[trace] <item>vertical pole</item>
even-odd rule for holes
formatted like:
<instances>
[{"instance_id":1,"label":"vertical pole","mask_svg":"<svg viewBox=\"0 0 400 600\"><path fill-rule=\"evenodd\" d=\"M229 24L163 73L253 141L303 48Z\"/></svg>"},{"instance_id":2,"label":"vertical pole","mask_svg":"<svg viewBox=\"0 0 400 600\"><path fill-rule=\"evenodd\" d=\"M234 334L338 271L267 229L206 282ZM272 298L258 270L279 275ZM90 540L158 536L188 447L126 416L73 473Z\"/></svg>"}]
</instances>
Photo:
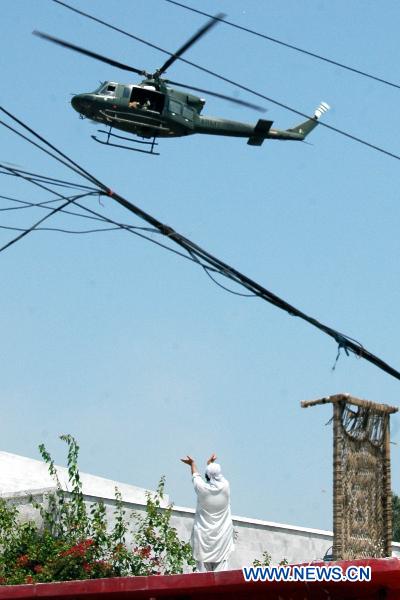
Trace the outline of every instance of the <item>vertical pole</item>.
<instances>
[{"instance_id":1,"label":"vertical pole","mask_svg":"<svg viewBox=\"0 0 400 600\"><path fill-rule=\"evenodd\" d=\"M338 560L342 559L343 549L343 492L342 455L342 445L341 416L342 408L341 403L335 402L333 405L333 490L333 560Z\"/></svg>"},{"instance_id":2,"label":"vertical pole","mask_svg":"<svg viewBox=\"0 0 400 600\"><path fill-rule=\"evenodd\" d=\"M384 541L383 556L389 557L392 553L391 549L392 545L392 499L391 480L390 457L390 417L387 413L384 418L384 442L383 473L383 488L382 492L383 498L383 513L384 535Z\"/></svg>"}]
</instances>

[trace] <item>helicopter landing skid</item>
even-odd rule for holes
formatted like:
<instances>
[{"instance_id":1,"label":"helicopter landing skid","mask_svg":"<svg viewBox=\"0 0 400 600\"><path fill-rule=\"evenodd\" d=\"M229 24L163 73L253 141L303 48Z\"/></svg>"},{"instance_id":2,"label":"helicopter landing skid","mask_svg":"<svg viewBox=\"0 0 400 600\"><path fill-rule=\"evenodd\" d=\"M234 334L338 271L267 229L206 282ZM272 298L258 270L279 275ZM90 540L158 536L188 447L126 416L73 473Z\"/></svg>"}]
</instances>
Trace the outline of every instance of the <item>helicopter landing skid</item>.
<instances>
[{"instance_id":1,"label":"helicopter landing skid","mask_svg":"<svg viewBox=\"0 0 400 600\"><path fill-rule=\"evenodd\" d=\"M112 133L111 132L112 128L110 125L109 131L98 130L98 132L105 135L107 139L103 140L98 139L95 135L91 135L92 139L101 144L129 150L144 153L155 155L160 155L160 153L154 151L155 146L158 146L158 144L155 137L150 141L134 140L134 139ZM143 149L137 148L130 146L121 144L117 144L110 141L110 138L115 138L128 141L132 144L143 144L151 147L148 149Z\"/></svg>"}]
</instances>

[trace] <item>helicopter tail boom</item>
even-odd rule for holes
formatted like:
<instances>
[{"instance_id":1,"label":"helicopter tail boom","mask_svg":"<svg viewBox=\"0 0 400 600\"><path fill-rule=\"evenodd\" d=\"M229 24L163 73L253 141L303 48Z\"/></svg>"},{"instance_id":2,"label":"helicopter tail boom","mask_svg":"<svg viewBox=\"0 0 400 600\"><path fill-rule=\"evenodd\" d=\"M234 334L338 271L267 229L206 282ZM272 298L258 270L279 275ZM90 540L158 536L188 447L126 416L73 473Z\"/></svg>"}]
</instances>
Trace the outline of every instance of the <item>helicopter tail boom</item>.
<instances>
[{"instance_id":1,"label":"helicopter tail boom","mask_svg":"<svg viewBox=\"0 0 400 600\"><path fill-rule=\"evenodd\" d=\"M254 128L248 140L247 144L254 146L261 146L265 139L271 139L299 141L303 141L318 124L320 117L330 109L329 105L325 102L321 102L315 111L313 117L294 127L286 130L275 129L271 129L272 125L272 121L260 119Z\"/></svg>"},{"instance_id":2,"label":"helicopter tail boom","mask_svg":"<svg viewBox=\"0 0 400 600\"><path fill-rule=\"evenodd\" d=\"M298 134L300 140L304 140L318 124L320 117L330 109L330 106L325 102L321 102L315 111L313 118L307 120L299 125L294 127L287 130L288 132Z\"/></svg>"}]
</instances>

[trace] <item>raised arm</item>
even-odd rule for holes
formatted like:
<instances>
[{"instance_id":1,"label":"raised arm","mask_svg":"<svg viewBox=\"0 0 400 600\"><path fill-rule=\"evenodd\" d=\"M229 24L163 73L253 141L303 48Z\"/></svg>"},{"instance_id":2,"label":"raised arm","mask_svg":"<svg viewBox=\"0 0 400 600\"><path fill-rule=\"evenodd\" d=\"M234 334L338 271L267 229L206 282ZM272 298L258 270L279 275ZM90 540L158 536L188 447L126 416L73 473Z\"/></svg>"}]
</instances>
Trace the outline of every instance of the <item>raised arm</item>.
<instances>
[{"instance_id":1,"label":"raised arm","mask_svg":"<svg viewBox=\"0 0 400 600\"><path fill-rule=\"evenodd\" d=\"M215 453L211 454L211 455L209 459L208 458L207 465L209 465L211 463L216 461L217 457Z\"/></svg>"},{"instance_id":2,"label":"raised arm","mask_svg":"<svg viewBox=\"0 0 400 600\"><path fill-rule=\"evenodd\" d=\"M180 459L182 462L190 466L191 468L191 474L198 473L198 470L194 459L188 455L186 456L188 457Z\"/></svg>"}]
</instances>

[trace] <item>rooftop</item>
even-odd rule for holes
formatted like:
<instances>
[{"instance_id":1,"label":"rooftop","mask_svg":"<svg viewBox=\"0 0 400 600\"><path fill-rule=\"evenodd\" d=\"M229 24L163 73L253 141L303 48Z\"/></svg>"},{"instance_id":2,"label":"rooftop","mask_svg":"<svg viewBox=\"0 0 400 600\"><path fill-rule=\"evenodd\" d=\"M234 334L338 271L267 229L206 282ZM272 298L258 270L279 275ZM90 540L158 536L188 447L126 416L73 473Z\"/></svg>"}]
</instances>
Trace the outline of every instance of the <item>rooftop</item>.
<instances>
[{"instance_id":1,"label":"rooftop","mask_svg":"<svg viewBox=\"0 0 400 600\"><path fill-rule=\"evenodd\" d=\"M27 492L31 493L37 490L56 488L55 483L49 474L47 465L42 461L6 452L0 450L0 495ZM129 484L123 483L81 472L82 489L85 495L109 499L115 499L115 486L119 489L125 502L141 504L146 504L146 489ZM62 488L70 491L71 487L68 481L68 475L67 468L55 465Z\"/></svg>"}]
</instances>

